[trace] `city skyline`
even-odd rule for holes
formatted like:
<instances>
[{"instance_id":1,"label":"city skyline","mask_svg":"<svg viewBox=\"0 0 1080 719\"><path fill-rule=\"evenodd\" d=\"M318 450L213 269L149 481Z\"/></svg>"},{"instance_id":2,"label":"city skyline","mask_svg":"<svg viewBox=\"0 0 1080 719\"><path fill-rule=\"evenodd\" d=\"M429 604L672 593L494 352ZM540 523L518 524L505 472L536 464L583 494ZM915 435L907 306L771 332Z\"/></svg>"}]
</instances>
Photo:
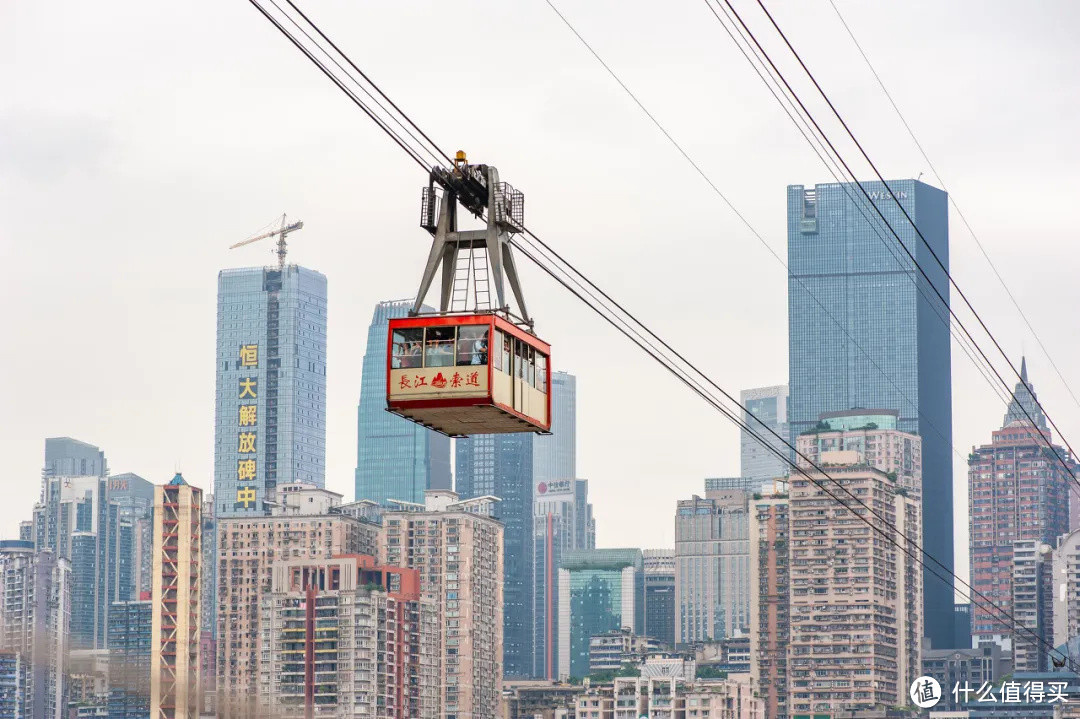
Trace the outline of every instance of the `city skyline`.
<instances>
[{"instance_id":1,"label":"city skyline","mask_svg":"<svg viewBox=\"0 0 1080 719\"><path fill-rule=\"evenodd\" d=\"M93 346L92 337L131 355L148 346L165 346L164 338L178 333L191 341L184 347L183 356L161 358L154 369L132 361L120 371L114 359L90 354L75 368L61 355L41 358L43 375L31 374L25 359L5 354L13 376L39 377L42 381L24 383L44 389L32 402L27 387L12 387L13 399L20 406L56 406L63 397L55 384L42 378L68 376L90 394L62 417L63 426L56 426L57 417L30 415L16 427L12 420L10 439L17 475L35 477L38 470L40 437L66 434L109 447L117 467L159 481L171 475L179 459L181 469L199 485L208 486L210 460L208 429L198 429L208 409L207 347L213 345L205 327L210 316L205 310L212 305L212 274L221 266L256 264L261 250L234 251L230 257L224 248L244 236L271 214L294 201L309 223L306 236L298 235L290 251L297 261L329 273L332 283L355 282L356 287L332 289L330 392L337 407L329 411L329 487L347 494L355 461L355 426L352 425L359 384L359 367L351 374L346 368L350 362L358 366L362 341L353 344L347 336L350 327L359 328L375 299L396 296L413 291L415 277L380 277L386 265L416 266L413 260L422 256L423 242L412 242L408 223L413 220L416 176L401 169L389 152L373 149L373 136L365 135L357 142L348 134L354 132L353 116L338 98L314 96L320 114L340 123L332 128L348 136L332 155L318 148L303 148L316 156L299 162L286 183L273 170L281 158L275 158L275 166L257 156L265 153L270 141L299 120L286 112L279 126L253 129L247 113L253 104L241 98L214 133L240 137L252 132L252 144L259 148L237 147L218 167L229 189L224 190L217 180L192 194L172 196L173 188L153 194L168 200L124 202L121 206L105 196L128 197L141 184L154 185L143 164L147 131L164 119L154 112L145 117L145 129L115 124L111 119L87 123L84 129L72 129L62 112L54 123L22 123L18 117L9 121L31 138L64 137L73 132L79 139L89 132L88 140L75 148L74 156L61 163L59 174L27 162L21 153L22 163L14 171L23 179L25 170L41 186L29 197L10 196L13 235L27 238L13 249L15 259L26 262L28 281L46 278L44 267L52 266L56 269L55 298L41 303L40 314L33 314L33 328L19 317L13 346L26 346L40 324L50 321L60 308L74 308L74 319L82 326L71 328L71 339L81 346ZM583 382L589 382L589 397L581 399L581 475L591 478L595 501L613 513L647 516L649 506L673 505L674 498L694 490L703 476L735 475L737 432L696 405L698 401L643 361L626 359L622 339L586 321L581 328L575 326L583 315L569 301L545 298L533 308L537 312L538 330L549 332L556 349L563 348L554 367L572 366ZM1050 172L1047 177L1038 172L1014 168L1013 177L1035 177L1034 184L1024 184L1024 198L1038 198L1038 217L1012 211L995 201L980 200L983 189L988 198L999 194L990 180L1001 181L1001 177L987 172L987 180L978 177L988 169L968 143L975 143L974 137L957 146L949 142L950 134L922 137L935 161L942 154L943 169L957 189L957 197L1024 306L1035 302L1035 291L1052 293L1046 296L1045 307L1055 305L1057 269L1054 256L1069 224L1060 221L1062 209L1068 202L1058 202L1063 190L1050 181L1056 177ZM83 228L76 229L60 218L47 218L39 231L28 222L29 213L41 209L33 197L46 188L62 191L68 182L63 172L87 173L103 182L79 183L91 186L83 205L71 209L74 217L96 202L102 208L83 215L89 217L90 230L116 236L114 247L134 250L125 253L121 272L112 275L123 287L115 293L87 293L78 303L65 299L78 286L76 269L103 277L108 265L102 263L120 253L108 253L106 244L86 243L87 249L76 249L69 262L47 264L32 250L32 246L51 247L54 238L82 234ZM715 374L730 391L782 380L783 340L777 336L781 323L780 302L768 295L782 295L782 269L764 270L752 278L752 287L764 290L763 306L753 308L747 320L726 320L721 335L762 349L749 361L720 357L717 347L703 347L694 356L716 358ZM608 463L606 453L610 435L603 432L605 421L613 413L628 409L612 392L618 385L606 376L638 376L648 385L645 389L648 406L658 408L644 417L641 432L655 438L660 445L696 432L693 423L706 422L702 433L717 439L720 449L691 448L684 457L614 458ZM376 195L392 215L363 235L379 235L393 238L389 250L376 249L369 259L368 242L342 243L338 238L351 237L357 222L352 213L329 208L345 197L352 197L357 190L337 175L331 184L308 166L307 162L322 162L335 168L334 156L342 153L381 162L385 156L387 172L382 183L390 188ZM782 236L774 217L782 203L781 183L789 178L822 179L823 172L808 161L813 159L795 158L796 167L776 171L774 154L764 160L765 167L743 180L746 186L733 197L741 205L750 201L753 220L765 223L765 235L775 246ZM944 36L958 23L963 10L934 9L935 17L942 22L926 40L936 50L932 58L916 58L916 66L904 65L905 73L895 72L887 77L899 97L914 97L912 93L934 93L943 88L925 71L928 63L942 62L955 68L964 49L956 47L956 56L939 49ZM900 8L854 10L851 22L875 41L875 59L885 68L898 68L905 54L889 36L892 27L910 27L914 20ZM955 358L955 372L966 374L967 388L972 399L966 418L958 418L954 444L963 451L993 426L982 418L1001 413L982 380L962 357ZM574 142L566 143L581 131L550 119L541 128L546 143L590 155L593 151L610 154L601 154L606 165L652 138L638 127L619 127L609 140L613 144L589 152ZM241 28L242 44L265 45L243 54L268 61L290 81L311 85L308 68L300 68L283 48L269 46L264 35L251 30L249 12L235 12L224 20L224 28ZM155 252L142 256L141 249L149 217L166 215L165 207L207 205L209 230L177 235L178 229L163 227ZM489 157L498 155L502 167L515 167L517 174L537 173L532 187L512 178L527 190L533 190L529 197L555 197L556 186L542 173L538 158L533 166L525 153L507 146L506 150L494 139L478 149L479 139L467 148L474 155L482 149ZM141 94L150 91L149 75L139 74L133 81L134 95L102 90L99 81L90 82L78 95L90 98L88 112L110 118L134 103L143 103ZM1077 425L1064 393L1055 377L1044 371L1046 359L1031 358L1032 365L1040 368L1040 373L1047 374L1041 394L1055 418L1070 436L1070 427ZM957 127L984 123L988 114L974 111L997 95L980 79L971 92L982 99L965 105L963 112L951 108L947 124ZM976 278L985 283L974 288L984 294L1000 294L969 237L961 238L970 262L961 278ZM600 93L589 105L598 111L598 121L631 126L620 99ZM719 249L725 252L733 248L742 231L722 217L716 231L690 233L687 240L697 250L706 238L733 237ZM668 212L642 207L647 214L640 233L632 228L618 228L628 232L629 247L646 247L646 239L656 234L648 230L661 220L669 222ZM587 242L587 236L559 238L559 246L583 252L582 262L598 262L608 242ZM994 318L995 328L1005 323L1001 332L1014 338L1010 344L1019 352L1022 324L1005 301ZM711 282L709 299L719 306L746 295L747 285L737 281L725 286L725 282ZM579 71L591 87L606 88L588 57L578 58L572 52L565 62ZM923 168L913 165L913 155L906 145L891 151L889 165L915 176ZM173 158L159 170L185 174L210 156L196 152L189 158ZM15 536L15 524L25 518L27 504L19 497L10 510L4 510L3 520L6 536ZM130 158L135 175L102 170L98 162L119 153ZM601 527L599 544L617 546L629 543L629 533L615 525ZM672 528L661 522L640 541L648 546L670 546ZM767 111L766 103L752 106L763 111L760 133L790 136L790 128L784 128ZM835 33L834 23L808 13L805 29L796 28L796 40L824 29ZM141 408L150 401L166 414L153 429L140 427ZM378 69L396 87L409 81L410 66L406 61L399 70L388 64ZM613 347L613 353L619 355L615 369L585 356L598 345ZM618 271L631 279L645 277L639 253L633 260L617 260ZM861 108L870 118L887 121L889 137L898 129L883 103ZM20 85L20 96L27 98L32 118L35 113L53 118L54 112L34 101L35 96L27 86ZM991 126L982 125L988 134L981 137L997 137L1016 116L998 117L994 112ZM689 177L663 152L651 153L666 172L681 178ZM1072 340L1044 337L1054 357L1068 356ZM596 35L600 16L583 9L580 20L588 31ZM536 218L542 227L565 227L555 214L541 215L539 205ZM131 320L122 328L97 321L110 312ZM918 129L933 133L934 115L914 115ZM716 58L703 52L699 81L713 76L709 70ZM669 487L650 487L650 477L659 476L662 468L672 479ZM647 78L636 78L641 89L652 96L663 90ZM1031 315L1036 328L1044 332L1053 326L1054 318ZM95 23L92 17L90 26L100 38L111 38L116 30ZM1042 253L1030 253L1031 242L1015 243L1015 236L1033 237L1041 242ZM526 11L521 21L546 23L551 19L533 10ZM12 298L28 295L24 281L5 288ZM1022 56L1016 43L1025 42L1001 37L1012 52L1002 51L1002 56ZM88 44L86 55L107 70L112 64L107 58L98 58ZM981 15L987 22L1004 12L1001 6L991 6ZM20 16L29 33L35 32L37 18L33 14ZM149 283L149 277L159 277L162 265L171 268L164 284ZM700 307L708 306L698 293L679 300ZM334 16L331 9L328 19L344 26L363 25L349 22L349 16ZM265 69L238 68L237 72L251 77L265 76ZM840 62L849 59L849 53L834 52L821 62ZM409 101L418 110L430 107L423 95L416 95ZM446 17L447 27L467 26L467 18ZM759 131L727 127L743 140ZM458 128L439 128L440 137L459 137ZM128 307L131 296L145 298L146 308ZM152 68L169 69L171 60L153 58ZM173 18L186 28L195 23L186 13ZM199 123L185 123L184 137L197 129L207 132ZM1023 21L1041 29L1046 18L1028 17ZM628 30L640 29L634 14L628 10ZM668 312L678 308L661 300L657 312ZM616 184L611 193L629 193L629 185ZM1003 66L997 77L1010 77L1015 70ZM109 220L126 215L131 220L121 226ZM737 85L754 98L759 88ZM803 10L785 7L784 13L799 17ZM266 173L274 182L255 178L251 186L252 175ZM210 69L198 62L194 72L208 74ZM989 27L979 27L983 37L998 32ZM1057 36L1053 27L1047 27L1051 46ZM728 177L722 177L724 190L735 184ZM1023 82L1022 94L1038 90ZM120 378L130 378L131 390L119 383ZM1024 276L1042 277L1043 281L1028 283ZM679 324L671 330L672 334L690 329ZM73 36L73 48L77 51L83 40ZM169 393L163 398L161 392L164 376ZM220 47L220 37L209 35L215 47ZM331 245L356 244L357 248L334 248ZM709 316L704 310L694 319L699 322ZM1011 105L1023 105L1023 97L1012 99ZM790 161L791 147L785 147L785 162ZM757 328L772 325L776 332L761 331ZM564 103L570 98L558 93L556 99ZM649 301L643 297L633 301L635 306ZM979 172L966 169L968 159ZM168 334L154 325L168 325ZM218 148L219 142L207 141L209 147ZM585 173L594 172L590 159ZM1023 222L1009 217L1024 214ZM630 66L642 74L643 66ZM314 192L327 192L325 200ZM624 491L632 483L635 493ZM394 53L382 43L379 49ZM581 95L569 92L575 102ZM596 176L586 175L594 185ZM1029 257L1030 254L1041 254L1042 258ZM173 322L159 322L168 316ZM24 496L33 496L35 487ZM534 188L545 190L542 196Z\"/></svg>"}]
</instances>

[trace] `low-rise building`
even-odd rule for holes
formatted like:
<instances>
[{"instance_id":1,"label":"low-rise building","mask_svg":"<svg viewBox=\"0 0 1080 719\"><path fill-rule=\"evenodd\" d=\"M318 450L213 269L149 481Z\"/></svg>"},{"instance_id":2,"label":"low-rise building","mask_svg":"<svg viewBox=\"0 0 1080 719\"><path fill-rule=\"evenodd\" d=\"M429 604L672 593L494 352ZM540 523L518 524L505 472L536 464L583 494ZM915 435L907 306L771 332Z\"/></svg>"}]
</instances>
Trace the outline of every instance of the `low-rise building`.
<instances>
[{"instance_id":1,"label":"low-rise building","mask_svg":"<svg viewBox=\"0 0 1080 719\"><path fill-rule=\"evenodd\" d=\"M994 682L1012 673L1012 664L1010 656L1002 652L998 645L994 644L972 649L924 649L922 656L922 674L936 679L943 690L943 696L936 708L940 709L961 710L960 703L952 692L952 688L963 682L979 687L985 682Z\"/></svg>"},{"instance_id":2,"label":"low-rise building","mask_svg":"<svg viewBox=\"0 0 1080 719\"><path fill-rule=\"evenodd\" d=\"M661 648L661 643L651 637L637 635L627 626L619 630L593 636L589 640L589 675L619 671L625 664L636 665L642 662L646 655Z\"/></svg>"},{"instance_id":3,"label":"low-rise building","mask_svg":"<svg viewBox=\"0 0 1080 719\"><path fill-rule=\"evenodd\" d=\"M586 690L583 686L544 680L529 681L528 680L503 682L502 708L499 719L575 719L577 700Z\"/></svg>"},{"instance_id":4,"label":"low-rise building","mask_svg":"<svg viewBox=\"0 0 1080 719\"><path fill-rule=\"evenodd\" d=\"M678 678L616 678L613 683L614 706L612 719L637 719L643 715L653 719L684 719L688 717L707 717L711 719L765 719L764 704L753 691L749 675L744 674L725 679L689 682Z\"/></svg>"}]
</instances>

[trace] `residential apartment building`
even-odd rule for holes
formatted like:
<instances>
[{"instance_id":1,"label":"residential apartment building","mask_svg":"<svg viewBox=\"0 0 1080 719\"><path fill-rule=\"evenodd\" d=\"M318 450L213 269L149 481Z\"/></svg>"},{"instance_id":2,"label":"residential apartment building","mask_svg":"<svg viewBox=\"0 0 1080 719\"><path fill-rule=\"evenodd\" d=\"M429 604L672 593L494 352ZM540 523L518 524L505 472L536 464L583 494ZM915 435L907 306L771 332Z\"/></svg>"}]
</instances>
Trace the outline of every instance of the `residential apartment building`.
<instances>
[{"instance_id":1,"label":"residential apartment building","mask_svg":"<svg viewBox=\"0 0 1080 719\"><path fill-rule=\"evenodd\" d=\"M16 715L41 719L66 719L68 695L65 685L65 672L69 661L72 579L71 562L47 551L36 551L32 542L17 540L0 541L0 652L6 652L4 682L8 689L0 689L0 696L15 697L4 701L16 707Z\"/></svg>"},{"instance_id":2,"label":"residential apartment building","mask_svg":"<svg viewBox=\"0 0 1080 719\"><path fill-rule=\"evenodd\" d=\"M788 719L788 666L787 647L790 634L789 558L790 524L789 520L790 504L788 495L783 493L752 500L750 504L750 563L751 567L750 654L751 677L758 688L767 716L773 719Z\"/></svg>"},{"instance_id":3,"label":"residential apartment building","mask_svg":"<svg viewBox=\"0 0 1080 719\"><path fill-rule=\"evenodd\" d=\"M460 719L495 716L501 699L503 626L503 526L492 517L495 498L485 497L463 500L455 493L447 490L429 490L425 495L425 504L400 503L402 510L383 513L384 544L382 562L387 565L417 570L422 598L436 607L438 631L435 649L439 678L439 719Z\"/></svg>"},{"instance_id":4,"label":"residential apartment building","mask_svg":"<svg viewBox=\"0 0 1080 719\"><path fill-rule=\"evenodd\" d=\"M821 459L829 474L808 472L817 483L798 475L791 479L789 514L789 591L788 698L790 715L847 709L905 705L909 685L919 675L923 632L921 566L898 547L913 551L922 531L919 503L887 474L864 464L857 451L823 452ZM848 499L844 507L819 486L826 483L833 493Z\"/></svg>"},{"instance_id":5,"label":"residential apartment building","mask_svg":"<svg viewBox=\"0 0 1080 719\"><path fill-rule=\"evenodd\" d=\"M345 554L378 555L380 526L340 512L341 495L308 485L282 485L270 507L271 516L219 517L217 521L217 570L219 581L217 588L217 714L222 719L259 717L260 707L269 704L269 693L260 694L258 684L263 668L263 620L260 610L263 594L272 587L274 562L299 558L322 559Z\"/></svg>"},{"instance_id":6,"label":"residential apartment building","mask_svg":"<svg viewBox=\"0 0 1080 719\"><path fill-rule=\"evenodd\" d=\"M435 604L421 598L418 570L380 566L372 556L354 555L315 560L291 559L274 565L272 590L262 598L262 612L270 617L264 631L267 660L259 678L259 694L270 698L269 704L281 719L310 717L404 719L434 719L438 717L439 683L436 646L439 634Z\"/></svg>"},{"instance_id":7,"label":"residential apartment building","mask_svg":"<svg viewBox=\"0 0 1080 719\"><path fill-rule=\"evenodd\" d=\"M938 681L941 687L946 688L936 709L957 711L962 709L961 703L956 700L962 695L952 693L951 688L964 683L972 687L981 687L985 681L991 683L1012 673L1011 658L1002 653L999 646L991 644L977 649L924 649L922 656L922 675L932 677Z\"/></svg>"},{"instance_id":8,"label":"residential apartment building","mask_svg":"<svg viewBox=\"0 0 1080 719\"><path fill-rule=\"evenodd\" d=\"M748 503L751 493L740 489L707 489L704 498L698 496L678 501L675 520L675 639L680 644L718 640L748 631L750 620L750 583Z\"/></svg>"},{"instance_id":9,"label":"residential apartment building","mask_svg":"<svg viewBox=\"0 0 1080 719\"><path fill-rule=\"evenodd\" d=\"M1016 625L1013 629L1012 654L1014 671L1032 672L1050 670L1047 648L1053 636L1052 558L1050 545L1032 540L1017 540L1013 547L1012 596L1013 619Z\"/></svg>"},{"instance_id":10,"label":"residential apartment building","mask_svg":"<svg viewBox=\"0 0 1080 719\"><path fill-rule=\"evenodd\" d=\"M143 719L150 716L150 661L152 641L153 605L150 592L146 592L143 600L115 602L111 605L109 614L108 709L110 719Z\"/></svg>"},{"instance_id":11,"label":"residential apartment building","mask_svg":"<svg viewBox=\"0 0 1080 719\"><path fill-rule=\"evenodd\" d=\"M648 654L662 649L660 643L652 637L637 635L627 628L592 636L589 640L589 676L609 672L617 672L626 665L636 666L642 662Z\"/></svg>"},{"instance_id":12,"label":"residential apartment building","mask_svg":"<svg viewBox=\"0 0 1080 719\"><path fill-rule=\"evenodd\" d=\"M673 549L644 549L643 554L643 563L645 603L643 634L650 637L667 646L675 646L675 621L676 611L675 588L675 553Z\"/></svg>"}]
</instances>

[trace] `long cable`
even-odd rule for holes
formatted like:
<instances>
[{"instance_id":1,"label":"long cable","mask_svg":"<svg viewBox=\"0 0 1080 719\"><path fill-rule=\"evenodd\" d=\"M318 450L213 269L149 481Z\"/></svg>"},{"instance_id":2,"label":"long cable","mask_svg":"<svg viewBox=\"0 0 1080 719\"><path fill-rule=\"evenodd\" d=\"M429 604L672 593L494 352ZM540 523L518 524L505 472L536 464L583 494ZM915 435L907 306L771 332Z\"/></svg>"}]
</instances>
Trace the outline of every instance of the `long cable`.
<instances>
[{"instance_id":1,"label":"long cable","mask_svg":"<svg viewBox=\"0 0 1080 719\"><path fill-rule=\"evenodd\" d=\"M768 442L764 442L760 436L746 424L745 429L763 445L767 451L775 451L781 459L786 459L786 461L794 466L797 471L803 474L817 486L824 491L831 497L837 501L843 506L853 512L857 518L861 519L875 531L880 533L892 544L906 553L918 562L926 569L949 585L949 581L943 577L921 559L913 555L910 549L902 546L882 528L877 526L859 513L850 507L811 476L802 468L797 465L791 460L780 450L772 447ZM728 398L731 402L738 406L751 417L760 422L757 418L731 396L725 392L712 380L707 377L691 364L681 355L673 350L670 346L641 323L617 303L604 293L593 283L575 270L575 273L580 276L592 287L598 291L613 304L617 307L625 314L635 321L634 322L642 327L646 332L657 340L684 363L691 367L700 375L704 377L708 383L712 385ZM952 578L966 585L966 583L954 574L951 569L944 565L939 561L919 546L921 553L945 570ZM351 93L338 81L332 76L326 68L312 58L311 54L305 51L305 54L323 70L343 91L356 101L355 96ZM574 267L568 263L556 253L538 237L528 229L524 230L528 236L535 240L543 247L548 250L554 255L560 259L563 263L572 268ZM799 453L802 458L818 471L839 486L845 489L849 495L851 490L846 490L841 483L832 478L809 459ZM742 427L745 425L734 414L724 408L721 411L738 426ZM1026 630L1025 626L1017 624L1016 620L1002 610L998 608L989 601L990 608L995 611L999 611L1009 617L1015 627ZM890 526L895 531L906 539L909 544L918 547L919 545L894 527L885 518L881 518L887 526ZM283 30L284 29L266 13L259 8L263 13L269 19L299 48L303 50L297 42ZM384 131L394 139L401 140L388 127L376 121ZM787 440L779 436L772 430L766 426L771 433L790 447L791 447ZM874 514L874 511L868 507L858 498L851 495L854 499L870 512ZM984 598L983 595L972 588L968 585L971 592L970 597L977 595ZM403 149L415 159L416 157L408 148L403 146ZM1043 639L1032 632L1036 639L1044 643L1047 643ZM537 262L536 258L529 254L525 255L534 262ZM660 357L650 352L650 355L659 361L662 361ZM675 370L663 361L664 366L669 368L669 372ZM549 269L542 265L540 267L551 274ZM574 292L575 296L584 301L582 296ZM375 120L369 111L369 117ZM520 250L520 244L516 243L515 244ZM600 311L590 305L596 312ZM356 103L361 105L364 110L362 103ZM524 255L527 251L522 250ZM254 4L254 0L249 0ZM719 404L717 401L715 404Z\"/></svg>"},{"instance_id":2,"label":"long cable","mask_svg":"<svg viewBox=\"0 0 1080 719\"><path fill-rule=\"evenodd\" d=\"M905 218L944 274L949 283L957 292L990 340L1022 383L1030 390L1029 386L952 276L938 254L927 240L910 215L895 196L887 182L791 43L761 0L757 0L758 4L853 142L878 178L886 188ZM929 275L885 217L880 207L874 205L866 188L860 183L855 183L914 264L966 334L974 339ZM778 74L789 91L806 113L813 124L820 130L818 123L805 107L800 99L729 0L723 0L751 39ZM1021 404L1021 408L1069 475L1080 487L1080 480L1027 410ZM1073 458L1077 456L1067 439L1033 392L1032 397L1051 426L1057 433ZM980 346L975 343L977 349L1006 389L1009 385L989 360ZM847 163L836 150L831 141L822 133L826 142L851 176L855 177Z\"/></svg>"},{"instance_id":3,"label":"long cable","mask_svg":"<svg viewBox=\"0 0 1080 719\"><path fill-rule=\"evenodd\" d=\"M950 203L965 226L984 258L1057 375L1076 404L1080 408L1080 401L1054 360L993 261L961 209L953 193L949 191L943 179L933 163L877 71L834 0L829 0L833 10L887 99L895 113L944 192L947 192Z\"/></svg>"}]
</instances>

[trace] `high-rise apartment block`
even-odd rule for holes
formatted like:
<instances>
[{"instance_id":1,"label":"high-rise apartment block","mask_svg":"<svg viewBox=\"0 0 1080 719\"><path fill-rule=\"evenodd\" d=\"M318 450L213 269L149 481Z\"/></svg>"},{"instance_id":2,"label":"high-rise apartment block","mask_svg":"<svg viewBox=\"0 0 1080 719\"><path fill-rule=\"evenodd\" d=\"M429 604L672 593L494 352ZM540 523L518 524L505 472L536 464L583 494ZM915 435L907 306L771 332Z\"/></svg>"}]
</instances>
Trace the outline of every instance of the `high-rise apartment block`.
<instances>
[{"instance_id":1,"label":"high-rise apartment block","mask_svg":"<svg viewBox=\"0 0 1080 719\"><path fill-rule=\"evenodd\" d=\"M109 660L108 664L109 686L108 715L110 719L143 719L150 716L150 669L153 632L153 605L151 592L147 592L142 600L114 602L110 608L108 627L109 637Z\"/></svg>"},{"instance_id":2,"label":"high-rise apartment block","mask_svg":"<svg viewBox=\"0 0 1080 719\"><path fill-rule=\"evenodd\" d=\"M262 613L270 615L264 651L270 655L259 678L259 696L268 696L275 717L305 719L313 716L342 718L433 719L439 716L438 629L436 605L420 596L419 571L378 565L374 557L359 554L320 560L290 559L274 564L272 590L262 598Z\"/></svg>"},{"instance_id":3,"label":"high-rise apartment block","mask_svg":"<svg viewBox=\"0 0 1080 719\"><path fill-rule=\"evenodd\" d=\"M671 549L645 549L643 553L644 599L645 604L643 634L669 647L675 646L676 605L675 590L676 579L675 574L675 552Z\"/></svg>"},{"instance_id":4,"label":"high-rise apartment block","mask_svg":"<svg viewBox=\"0 0 1080 719\"><path fill-rule=\"evenodd\" d=\"M676 640L679 644L719 640L748 631L750 623L750 584L748 504L751 493L738 489L709 489L703 498L696 495L689 500L678 500L675 521L675 564Z\"/></svg>"},{"instance_id":5,"label":"high-rise apartment block","mask_svg":"<svg viewBox=\"0 0 1080 719\"><path fill-rule=\"evenodd\" d=\"M223 270L218 277L214 491L216 516L256 516L270 514L264 503L274 498L278 484L302 482L322 488L325 478L327 285L325 275L296 265L287 265L282 269L275 267Z\"/></svg>"},{"instance_id":6,"label":"high-rise apartment block","mask_svg":"<svg viewBox=\"0 0 1080 719\"><path fill-rule=\"evenodd\" d=\"M803 432L814 428L821 414L859 408L882 408L899 412L897 429L921 436L923 444L923 512L925 516L923 546L933 548L935 556L951 571L953 558L952 443L950 330L939 294L949 301L947 193L915 180L896 180L887 182L835 183L787 187L789 335L789 421L792 443ZM926 628L936 647L952 643L953 586L925 570L924 580ZM926 274L915 267L912 256Z\"/></svg>"},{"instance_id":7,"label":"high-rise apartment block","mask_svg":"<svg viewBox=\"0 0 1080 719\"><path fill-rule=\"evenodd\" d=\"M360 399L358 406L358 460L355 472L355 496L357 500L373 500L384 507L392 499L421 503L427 489L451 489L450 438L386 411L387 356L389 319L407 316L413 305L412 299L377 303L368 331L367 344L363 362ZM422 312L435 312L432 308L423 305Z\"/></svg>"},{"instance_id":8,"label":"high-rise apartment block","mask_svg":"<svg viewBox=\"0 0 1080 719\"><path fill-rule=\"evenodd\" d=\"M751 501L749 525L751 580L750 636L751 676L764 704L766 716L775 719L788 719L788 665L787 648L790 635L789 554L790 530L789 514L790 508L789 498L786 492L762 497Z\"/></svg>"},{"instance_id":9,"label":"high-rise apartment block","mask_svg":"<svg viewBox=\"0 0 1080 719\"><path fill-rule=\"evenodd\" d=\"M745 429L741 431L740 444L740 475L760 481L786 476L790 470L789 460L794 457L792 451L785 443L789 441L788 424L788 385L777 385L740 391L740 404L747 409L742 412L744 422L760 437L767 442L769 449Z\"/></svg>"},{"instance_id":10,"label":"high-rise apartment block","mask_svg":"<svg viewBox=\"0 0 1080 719\"><path fill-rule=\"evenodd\" d=\"M1073 530L1069 534L1059 537L1052 551L1051 559L1052 633L1051 639L1054 647L1059 647L1080 635L1080 530Z\"/></svg>"},{"instance_id":11,"label":"high-rise apartment block","mask_svg":"<svg viewBox=\"0 0 1080 719\"><path fill-rule=\"evenodd\" d=\"M640 635L644 620L644 590L643 561L641 549L589 549L568 551L563 555L559 570L558 675L561 680L570 677L584 678L589 672L590 637L629 627L633 633Z\"/></svg>"},{"instance_id":12,"label":"high-rise apartment block","mask_svg":"<svg viewBox=\"0 0 1080 719\"><path fill-rule=\"evenodd\" d=\"M202 553L202 491L188 484L178 472L166 485L155 487L150 672L150 715L158 719L197 719L200 714L201 691L200 680L201 583L200 568Z\"/></svg>"},{"instance_id":13,"label":"high-rise apartment block","mask_svg":"<svg viewBox=\"0 0 1080 719\"><path fill-rule=\"evenodd\" d=\"M800 475L792 476L789 509L789 587L788 699L790 715L871 707L886 707L906 704L910 683L920 675L920 657L923 638L921 568L907 552L919 556L915 547L921 534L919 502L886 473L865 464L856 450L825 452L820 457L829 475L807 470L816 483ZM846 499L846 507L827 494L821 486Z\"/></svg>"},{"instance_id":14,"label":"high-rise apartment block","mask_svg":"<svg viewBox=\"0 0 1080 719\"><path fill-rule=\"evenodd\" d=\"M422 598L437 607L438 644L435 650L438 661L440 719L496 716L499 709L503 671L501 648L503 641L503 526L491 517L494 497L482 497L463 501L456 493L444 490L428 490L424 505L402 504L402 511L384 513L384 562L388 565L413 569L418 572Z\"/></svg>"},{"instance_id":15,"label":"high-rise apartment block","mask_svg":"<svg viewBox=\"0 0 1080 719\"><path fill-rule=\"evenodd\" d=\"M1053 635L1052 557L1050 545L1033 540L1017 540L1013 546L1012 599L1012 617L1015 623L1013 628L1012 657L1014 671L1029 672L1046 671L1050 669L1047 648Z\"/></svg>"},{"instance_id":16,"label":"high-rise apartment block","mask_svg":"<svg viewBox=\"0 0 1080 719\"><path fill-rule=\"evenodd\" d=\"M972 634L974 647L996 642L1006 653L1012 650L1014 631L1006 617L1013 613L1013 575L1014 543L1021 540L1051 545L1069 529L1069 485L1072 480L1063 463L1080 476L1080 470L1067 450L1055 445L1046 446L1050 431L1036 404L1024 361L1021 372L1022 381L1018 383L1001 429L994 430L991 444L973 448L968 457L969 477L971 586L1000 608L1000 612L989 611L983 601L972 606Z\"/></svg>"},{"instance_id":17,"label":"high-rise apartment block","mask_svg":"<svg viewBox=\"0 0 1080 719\"><path fill-rule=\"evenodd\" d=\"M533 589L532 606L534 658L531 674L548 679L555 679L558 650L557 622L559 609L557 571L564 553L578 549L590 549L595 547L595 527L592 515L592 506L588 501L588 481L579 479L549 479L537 483L534 494Z\"/></svg>"},{"instance_id":18,"label":"high-rise apartment block","mask_svg":"<svg viewBox=\"0 0 1080 719\"><path fill-rule=\"evenodd\" d=\"M796 441L796 448L800 455L799 462L802 467L821 466L820 459L823 453L848 450L857 452L864 463L896 478L898 485L916 497L920 497L922 482L922 442L920 437L898 429L898 413L890 410L864 410L860 409L821 414L817 427L800 434Z\"/></svg>"},{"instance_id":19,"label":"high-rise apartment block","mask_svg":"<svg viewBox=\"0 0 1080 719\"><path fill-rule=\"evenodd\" d=\"M47 719L66 719L68 712L65 676L70 650L69 636L72 595L72 575L70 562L52 552L35 550L33 543L19 540L0 541L0 649L5 678L16 691L0 690L1 701L15 708L14 716Z\"/></svg>"},{"instance_id":20,"label":"high-rise apartment block","mask_svg":"<svg viewBox=\"0 0 1080 719\"><path fill-rule=\"evenodd\" d=\"M493 496L501 499L495 509L495 517L504 524L504 599L506 610L504 617L504 670L507 678L526 678L547 673L538 671L543 665L538 658L547 654L546 647L542 652L534 645L539 629L533 608L547 589L536 585L536 574L534 504L539 486L576 478L576 378L564 372L554 372L551 387L552 424L550 436L526 434L480 435L455 441L455 487L462 498Z\"/></svg>"},{"instance_id":21,"label":"high-rise apartment block","mask_svg":"<svg viewBox=\"0 0 1080 719\"><path fill-rule=\"evenodd\" d=\"M263 632L268 630L260 611L263 595L272 586L274 562L299 558L313 560L352 554L377 555L380 532L380 526L341 512L341 495L309 485L290 484L279 486L269 516L219 518L217 522L217 569L219 580L217 588L217 712L221 719L260 717L268 698L257 693L259 676L270 669L263 669Z\"/></svg>"}]
</instances>

